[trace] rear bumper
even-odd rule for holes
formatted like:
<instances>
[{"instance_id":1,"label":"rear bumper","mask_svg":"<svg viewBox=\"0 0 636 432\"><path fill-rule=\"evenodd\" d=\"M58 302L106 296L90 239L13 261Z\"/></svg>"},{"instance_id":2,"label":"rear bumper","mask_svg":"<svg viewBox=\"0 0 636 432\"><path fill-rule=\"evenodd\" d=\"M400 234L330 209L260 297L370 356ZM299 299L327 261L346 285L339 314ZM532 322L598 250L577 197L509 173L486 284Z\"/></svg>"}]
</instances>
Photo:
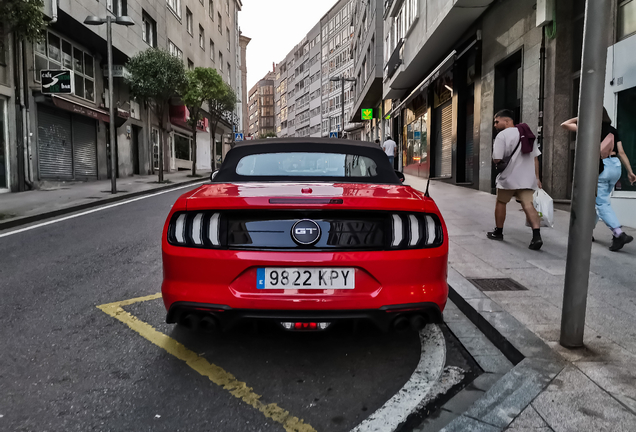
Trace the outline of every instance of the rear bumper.
<instances>
[{"instance_id":1,"label":"rear bumper","mask_svg":"<svg viewBox=\"0 0 636 432\"><path fill-rule=\"evenodd\" d=\"M186 302L176 302L170 306L167 316L167 323L178 323L187 315L194 314L200 317L212 316L220 328L226 330L231 328L243 321L266 320L277 322L325 322L332 323L340 321L363 320L372 322L383 331L388 331L397 320L402 317L408 319L413 316L423 316L427 323L442 323L442 313L440 307L434 303L423 303L383 306L378 309L368 310L265 310L233 309L229 306Z\"/></svg>"}]
</instances>

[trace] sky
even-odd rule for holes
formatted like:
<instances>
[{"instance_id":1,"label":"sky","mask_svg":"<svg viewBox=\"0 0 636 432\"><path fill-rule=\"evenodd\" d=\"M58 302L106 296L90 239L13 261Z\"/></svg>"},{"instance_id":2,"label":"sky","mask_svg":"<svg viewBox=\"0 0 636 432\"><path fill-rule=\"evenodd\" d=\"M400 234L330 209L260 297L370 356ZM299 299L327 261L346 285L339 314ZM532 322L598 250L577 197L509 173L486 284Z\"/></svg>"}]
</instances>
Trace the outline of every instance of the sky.
<instances>
[{"instance_id":1,"label":"sky","mask_svg":"<svg viewBox=\"0 0 636 432\"><path fill-rule=\"evenodd\" d=\"M247 48L247 91L252 88L254 84L265 76L272 69L273 63L281 62L293 48L319 21L324 15L335 4L337 0L242 0L243 6L242 10L239 14L239 25L243 35L252 39Z\"/></svg>"}]
</instances>

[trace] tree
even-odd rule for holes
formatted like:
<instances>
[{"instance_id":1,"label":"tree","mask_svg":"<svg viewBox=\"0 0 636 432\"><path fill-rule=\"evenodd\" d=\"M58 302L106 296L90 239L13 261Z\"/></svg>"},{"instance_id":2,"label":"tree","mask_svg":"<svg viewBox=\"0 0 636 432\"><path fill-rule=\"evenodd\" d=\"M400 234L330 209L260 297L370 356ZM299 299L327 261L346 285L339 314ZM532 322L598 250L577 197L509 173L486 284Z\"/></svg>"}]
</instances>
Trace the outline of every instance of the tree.
<instances>
[{"instance_id":1,"label":"tree","mask_svg":"<svg viewBox=\"0 0 636 432\"><path fill-rule=\"evenodd\" d=\"M9 33L13 33L17 40L25 40L32 42L41 40L47 25L42 11L44 4L44 0L0 0L0 27L2 30L2 36ZM2 44L3 38L0 38L0 44Z\"/></svg>"},{"instance_id":2,"label":"tree","mask_svg":"<svg viewBox=\"0 0 636 432\"><path fill-rule=\"evenodd\" d=\"M196 176L197 148L196 138L197 134L197 123L202 117L203 103L212 99L223 89L223 81L221 77L215 69L209 68L196 67L195 69L186 71L186 80L181 89L181 98L189 112L190 116L189 122L192 132L192 144L191 148L192 154L192 176Z\"/></svg>"},{"instance_id":3,"label":"tree","mask_svg":"<svg viewBox=\"0 0 636 432\"><path fill-rule=\"evenodd\" d=\"M276 138L277 136L278 135L274 132L266 132L268 133L261 134L259 137L259 139Z\"/></svg>"},{"instance_id":4,"label":"tree","mask_svg":"<svg viewBox=\"0 0 636 432\"><path fill-rule=\"evenodd\" d=\"M208 100L209 109L211 120L211 125L210 127L212 139L214 143L213 150L213 156L216 166L216 153L215 155L216 144L215 140L216 135L216 131L218 124L221 120L235 109L237 100L236 94L232 88L227 83L223 82L216 95Z\"/></svg>"},{"instance_id":5,"label":"tree","mask_svg":"<svg viewBox=\"0 0 636 432\"><path fill-rule=\"evenodd\" d=\"M163 151L165 143L164 133L165 129L165 118L171 98L178 96L179 91L183 86L186 79L184 66L180 59L163 50L152 48L141 52L128 61L127 66L131 76L126 80L132 95L141 99L153 106L160 123L159 167L158 182L163 183Z\"/></svg>"}]
</instances>

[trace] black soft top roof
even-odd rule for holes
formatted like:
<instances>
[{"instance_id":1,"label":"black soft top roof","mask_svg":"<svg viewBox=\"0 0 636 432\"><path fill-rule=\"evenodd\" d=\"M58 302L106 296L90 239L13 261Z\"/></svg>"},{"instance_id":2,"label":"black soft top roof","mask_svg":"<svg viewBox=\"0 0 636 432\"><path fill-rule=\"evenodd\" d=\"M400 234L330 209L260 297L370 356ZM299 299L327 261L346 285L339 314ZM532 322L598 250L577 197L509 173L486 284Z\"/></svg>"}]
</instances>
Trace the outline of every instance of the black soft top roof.
<instances>
[{"instance_id":1,"label":"black soft top roof","mask_svg":"<svg viewBox=\"0 0 636 432\"><path fill-rule=\"evenodd\" d=\"M385 153L377 144L368 142L340 139L312 138L274 138L239 142L228 153L218 173L214 179L214 183L290 181L301 181L305 182L320 181L330 182L388 184L401 184ZM240 160L246 156L255 154L276 153L285 153L288 152L304 152L350 154L368 157L376 163L378 175L373 177L327 177L289 176L277 178L270 176L244 176L237 174L236 168Z\"/></svg>"}]
</instances>

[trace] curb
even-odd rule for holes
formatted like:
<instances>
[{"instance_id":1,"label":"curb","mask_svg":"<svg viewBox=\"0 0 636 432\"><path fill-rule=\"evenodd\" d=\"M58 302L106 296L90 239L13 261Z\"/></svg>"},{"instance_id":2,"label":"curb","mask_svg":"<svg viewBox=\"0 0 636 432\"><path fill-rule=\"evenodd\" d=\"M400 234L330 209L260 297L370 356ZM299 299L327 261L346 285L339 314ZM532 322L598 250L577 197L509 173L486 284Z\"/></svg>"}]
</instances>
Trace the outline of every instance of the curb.
<instances>
[{"instance_id":1,"label":"curb","mask_svg":"<svg viewBox=\"0 0 636 432\"><path fill-rule=\"evenodd\" d=\"M447 418L443 427L434 429L444 432L483 431L488 432L504 431L552 381L566 367L566 362L542 340L456 271L450 267L448 276L449 286L449 298L453 303L502 354L512 363L513 367L487 389L485 393L460 412L447 406L453 405L453 399L441 407L445 412ZM463 389L457 396L461 401Z\"/></svg>"},{"instance_id":2,"label":"curb","mask_svg":"<svg viewBox=\"0 0 636 432\"><path fill-rule=\"evenodd\" d=\"M14 218L0 223L0 231L1 231L59 216L105 205L141 196L177 188L189 184L201 183L207 181L206 177L199 178L166 185L151 189L135 192L131 192L116 196L82 204L71 206L65 208L29 216Z\"/></svg>"}]
</instances>

